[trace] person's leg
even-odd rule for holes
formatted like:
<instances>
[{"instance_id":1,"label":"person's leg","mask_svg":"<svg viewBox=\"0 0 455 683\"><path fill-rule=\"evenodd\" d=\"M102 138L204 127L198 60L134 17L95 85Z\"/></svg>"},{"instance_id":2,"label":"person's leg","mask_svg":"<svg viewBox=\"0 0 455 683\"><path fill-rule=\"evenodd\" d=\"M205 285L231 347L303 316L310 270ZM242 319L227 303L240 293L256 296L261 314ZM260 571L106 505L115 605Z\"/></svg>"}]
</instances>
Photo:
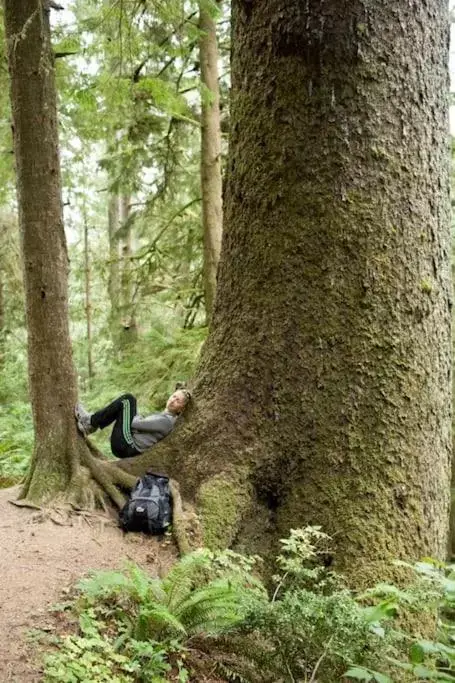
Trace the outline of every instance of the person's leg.
<instances>
[{"instance_id":1,"label":"person's leg","mask_svg":"<svg viewBox=\"0 0 455 683\"><path fill-rule=\"evenodd\" d=\"M86 436L98 429L103 429L114 422L113 430L111 436L111 449L114 455L120 458L131 457L139 453L134 444L131 431L131 425L137 411L137 402L135 397L131 394L124 394L100 410L91 414L83 408L82 404L77 404L75 408L75 414L79 431Z\"/></svg>"},{"instance_id":2,"label":"person's leg","mask_svg":"<svg viewBox=\"0 0 455 683\"><path fill-rule=\"evenodd\" d=\"M101 409L91 414L90 418L90 422L93 427L97 429L103 429L114 422L118 419L123 417L125 401L133 409L134 415L136 412L136 400L134 396L130 394L124 394L113 401Z\"/></svg>"},{"instance_id":3,"label":"person's leg","mask_svg":"<svg viewBox=\"0 0 455 683\"><path fill-rule=\"evenodd\" d=\"M107 406L91 416L91 423L93 427L102 429L113 422L114 424L111 436L111 447L113 454L120 458L130 457L138 454L138 450L135 447L131 431L131 423L137 411L137 402L135 397L131 394L124 394Z\"/></svg>"}]
</instances>

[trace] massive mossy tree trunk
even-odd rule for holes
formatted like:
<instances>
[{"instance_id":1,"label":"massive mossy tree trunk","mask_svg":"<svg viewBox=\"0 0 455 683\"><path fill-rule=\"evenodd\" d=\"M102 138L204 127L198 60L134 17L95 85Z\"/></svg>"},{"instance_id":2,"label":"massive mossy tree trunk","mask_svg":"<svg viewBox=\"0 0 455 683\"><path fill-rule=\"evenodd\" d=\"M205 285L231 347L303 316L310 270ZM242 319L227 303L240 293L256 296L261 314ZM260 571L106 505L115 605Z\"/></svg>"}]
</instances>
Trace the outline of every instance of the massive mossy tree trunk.
<instances>
[{"instance_id":1,"label":"massive mossy tree trunk","mask_svg":"<svg viewBox=\"0 0 455 683\"><path fill-rule=\"evenodd\" d=\"M90 456L86 443L77 433L73 410L78 395L68 327L68 307L67 284L68 259L63 225L54 72L47 5L40 0L5 0L4 11L8 58L10 74L20 231L25 287L28 340L29 379L35 434L35 445L30 469L22 496L37 502L47 501L60 494L74 501L87 502L94 492L82 463L88 464ZM121 497L112 489L113 496L121 505Z\"/></svg>"},{"instance_id":2,"label":"massive mossy tree trunk","mask_svg":"<svg viewBox=\"0 0 455 683\"><path fill-rule=\"evenodd\" d=\"M199 26L201 33L199 49L202 90L201 115L201 181L204 258L204 286L206 315L210 320L216 289L216 277L221 245L223 216L222 211L221 141L220 104L220 96L218 78L218 53L216 29L216 22L213 16L213 6L209 8L206 0L200 0Z\"/></svg>"},{"instance_id":3,"label":"massive mossy tree trunk","mask_svg":"<svg viewBox=\"0 0 455 683\"><path fill-rule=\"evenodd\" d=\"M444 2L333 0L303 3L299 0L233 0L232 125L225 202L225 225L212 327L194 382L195 404L191 415L166 443L123 466L137 472L154 462L179 477L185 495L198 501L206 540L211 544L266 547L293 527L317 523L335 538L335 566L348 571L355 584L386 575L391 557L445 556L447 544L451 447L450 276L449 265L447 105L448 17Z\"/></svg>"}]
</instances>

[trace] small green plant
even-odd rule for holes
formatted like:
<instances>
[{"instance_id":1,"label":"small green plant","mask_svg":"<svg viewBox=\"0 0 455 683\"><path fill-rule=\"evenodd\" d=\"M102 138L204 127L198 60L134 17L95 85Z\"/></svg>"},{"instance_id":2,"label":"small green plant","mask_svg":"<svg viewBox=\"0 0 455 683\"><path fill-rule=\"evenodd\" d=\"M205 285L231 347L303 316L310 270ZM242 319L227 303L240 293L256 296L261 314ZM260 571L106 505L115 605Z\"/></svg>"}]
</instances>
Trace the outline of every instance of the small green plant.
<instances>
[{"instance_id":1,"label":"small green plant","mask_svg":"<svg viewBox=\"0 0 455 683\"><path fill-rule=\"evenodd\" d=\"M139 662L131 661L129 657L116 651L115 644L106 637L97 634L90 637L82 636L66 636L62 641L60 651L56 654L48 656L45 661L45 674L44 679L45 683L72 683L84 681L102 683L129 683L135 680L132 675L138 670Z\"/></svg>"},{"instance_id":2,"label":"small green plant","mask_svg":"<svg viewBox=\"0 0 455 683\"><path fill-rule=\"evenodd\" d=\"M392 679L388 676L379 672L373 671L364 667L352 667L345 673L345 677L353 680L357 680L370 682L383 683L393 683Z\"/></svg>"},{"instance_id":3,"label":"small green plant","mask_svg":"<svg viewBox=\"0 0 455 683\"><path fill-rule=\"evenodd\" d=\"M169 662L173 657L179 683L186 683L187 673L183 663L185 649L178 640L169 639L161 643L150 639L142 641L132 638L125 628L124 620L114 610L101 604L96 607L87 607L79 613L79 634L67 635L60 640L58 652L48 655L45 659L44 683L101 683L113 681L117 683L144 683L151 681L158 683L167 680L165 676L174 666Z\"/></svg>"}]
</instances>

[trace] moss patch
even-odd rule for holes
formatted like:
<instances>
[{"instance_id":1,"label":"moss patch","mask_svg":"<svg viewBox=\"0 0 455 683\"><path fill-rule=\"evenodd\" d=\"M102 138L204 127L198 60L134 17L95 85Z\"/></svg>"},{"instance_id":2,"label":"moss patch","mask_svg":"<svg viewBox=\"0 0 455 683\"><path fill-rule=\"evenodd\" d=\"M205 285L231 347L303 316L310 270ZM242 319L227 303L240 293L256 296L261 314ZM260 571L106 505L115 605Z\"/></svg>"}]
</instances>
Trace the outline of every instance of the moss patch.
<instances>
[{"instance_id":1,"label":"moss patch","mask_svg":"<svg viewBox=\"0 0 455 683\"><path fill-rule=\"evenodd\" d=\"M251 505L252 489L248 479L248 471L244 468L237 468L230 471L215 475L202 484L198 492L197 505L200 516L203 532L203 539L206 546L212 549L229 547L233 543L243 517Z\"/></svg>"}]
</instances>

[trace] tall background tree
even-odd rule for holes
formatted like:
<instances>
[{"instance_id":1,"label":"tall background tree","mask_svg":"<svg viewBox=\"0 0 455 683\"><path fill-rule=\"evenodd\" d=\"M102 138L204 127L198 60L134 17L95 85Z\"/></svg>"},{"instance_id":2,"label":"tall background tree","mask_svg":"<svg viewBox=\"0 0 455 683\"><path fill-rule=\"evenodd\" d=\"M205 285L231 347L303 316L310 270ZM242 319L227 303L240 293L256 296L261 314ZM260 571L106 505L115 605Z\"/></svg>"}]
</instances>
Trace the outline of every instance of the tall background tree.
<instances>
[{"instance_id":1,"label":"tall background tree","mask_svg":"<svg viewBox=\"0 0 455 683\"><path fill-rule=\"evenodd\" d=\"M204 0L200 1L199 26L202 33L199 42L199 57L200 61L202 101L201 106L201 183L202 205L202 222L204 241L204 275L205 305L207 316L211 315L216 289L216 276L221 246L222 228L222 187L221 164L222 149L221 140L220 95L218 65L219 57L214 11L218 9Z\"/></svg>"},{"instance_id":2,"label":"tall background tree","mask_svg":"<svg viewBox=\"0 0 455 683\"><path fill-rule=\"evenodd\" d=\"M87 445L77 431L74 418L74 408L77 398L77 383L73 363L68 321L68 257L63 222L54 71L50 37L48 5L38 0L28 0L19 5L14 2L5 2L5 31L10 74L21 248L24 274L28 347L29 388L33 414L35 444L26 482L20 495L30 501L39 502L48 501L61 494L70 500L86 502L90 500L90 486L84 475L82 462L89 457Z\"/></svg>"},{"instance_id":3,"label":"tall background tree","mask_svg":"<svg viewBox=\"0 0 455 683\"><path fill-rule=\"evenodd\" d=\"M63 224L54 81L49 29L49 13L38 0L19 3L5 2L5 24L11 85L19 215L24 273L28 338L28 365L35 434L35 448L31 470L24 492L29 498L41 499L67 487L71 479L71 463L76 455L78 438L72 415L77 394L68 325L67 294L68 259Z\"/></svg>"}]
</instances>

